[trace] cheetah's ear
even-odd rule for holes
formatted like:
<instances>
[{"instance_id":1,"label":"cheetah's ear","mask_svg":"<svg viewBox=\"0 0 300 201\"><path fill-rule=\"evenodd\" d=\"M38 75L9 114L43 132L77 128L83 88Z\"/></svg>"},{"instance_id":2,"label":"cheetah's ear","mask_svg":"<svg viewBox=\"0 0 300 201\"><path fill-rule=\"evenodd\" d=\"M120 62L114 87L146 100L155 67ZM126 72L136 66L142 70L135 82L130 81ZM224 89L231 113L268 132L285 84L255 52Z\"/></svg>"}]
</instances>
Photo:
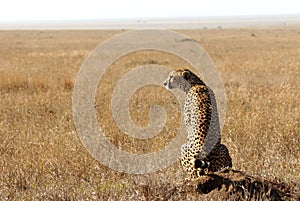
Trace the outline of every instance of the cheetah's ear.
<instances>
[{"instance_id":1,"label":"cheetah's ear","mask_svg":"<svg viewBox=\"0 0 300 201\"><path fill-rule=\"evenodd\" d=\"M191 77L191 72L187 69L186 68L183 72L183 78L187 80Z\"/></svg>"}]
</instances>

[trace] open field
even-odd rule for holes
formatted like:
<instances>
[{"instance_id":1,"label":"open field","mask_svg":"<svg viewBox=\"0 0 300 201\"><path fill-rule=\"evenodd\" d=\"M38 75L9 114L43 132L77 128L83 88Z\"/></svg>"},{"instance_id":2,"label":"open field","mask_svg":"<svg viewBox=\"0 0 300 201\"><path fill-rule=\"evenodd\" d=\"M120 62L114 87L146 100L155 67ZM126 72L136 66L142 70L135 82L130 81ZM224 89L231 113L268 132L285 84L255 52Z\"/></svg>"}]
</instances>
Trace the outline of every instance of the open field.
<instances>
[{"instance_id":1,"label":"open field","mask_svg":"<svg viewBox=\"0 0 300 201\"><path fill-rule=\"evenodd\" d=\"M75 128L72 113L72 91L76 75L83 61L94 48L107 39L123 31L96 31L0 31L0 200L110 200L160 200L158 199L189 200L215 200L223 196L217 191L204 195L182 190L174 191L176 185L180 184L186 176L178 162L167 168L156 173L143 175L131 175L114 171L102 165L89 154L80 140ZM178 31L197 41L209 54L218 68L224 84L227 95L227 107L226 120L222 133L222 141L228 148L233 160L234 169L240 170L252 175L257 175L275 181L279 180L286 183L294 195L300 193L300 77L300 27L285 27L267 29L215 29ZM156 63L177 68L187 64L174 56L152 51L145 51L130 55L115 63L110 70L114 75L107 74L105 79L100 82L96 97L99 125L103 127L112 143L126 151L136 153L145 153L160 149L174 137L173 129L177 127L180 117L177 113L168 121L164 132L150 140L136 140L123 135L114 125L108 106L113 84L122 74L124 69L129 70L141 64ZM178 109L178 105L166 91L159 87L150 89L152 96L145 98L149 91L141 90L131 99L130 110L133 120L141 126L147 123L147 109L152 102L164 106L167 112Z\"/></svg>"}]
</instances>

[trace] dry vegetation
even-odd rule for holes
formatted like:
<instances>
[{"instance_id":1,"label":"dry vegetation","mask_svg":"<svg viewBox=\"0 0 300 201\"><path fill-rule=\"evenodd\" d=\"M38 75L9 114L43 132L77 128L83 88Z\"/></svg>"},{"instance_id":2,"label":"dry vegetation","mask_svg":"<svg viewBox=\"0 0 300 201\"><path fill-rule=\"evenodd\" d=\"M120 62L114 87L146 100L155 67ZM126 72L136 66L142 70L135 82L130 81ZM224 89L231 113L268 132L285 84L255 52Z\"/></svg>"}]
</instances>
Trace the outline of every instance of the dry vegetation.
<instances>
[{"instance_id":1,"label":"dry vegetation","mask_svg":"<svg viewBox=\"0 0 300 201\"><path fill-rule=\"evenodd\" d=\"M0 200L157 200L195 200L240 199L233 193L226 197L221 191L215 190L207 194L196 193L194 188L189 189L183 182L186 176L177 162L170 167L154 174L138 175L131 175L114 171L102 165L90 156L80 140L75 128L72 116L72 91L75 78L82 62L92 50L102 42L120 31L0 31L0 190ZM279 27L271 29L194 30L180 31L196 40L207 50L218 68L224 83L227 95L227 113L225 125L222 134L222 140L228 147L233 159L234 169L247 172L246 181L256 175L279 184L284 184L285 192L292 194L295 200L300 191L300 114L299 110L300 62L300 27ZM161 134L150 140L135 140L125 136L115 128L108 107L104 107L109 102L110 90L117 78L129 70L141 64L157 63L178 68L186 63L173 56L157 52L140 52L121 59L112 66L110 72L114 72L114 77L107 74L105 80L100 82L96 102L102 106L97 108L98 120L114 144L129 152L144 153L162 148L174 135L173 127L178 124L179 115L172 116ZM173 100L170 94L159 88L150 89L152 96L145 98L145 88L134 95L130 106L133 120L138 124L144 125L148 106L154 102L163 106L170 112L179 106L175 103L167 104ZM247 188L243 188L242 179L234 183L247 194ZM264 195L259 194L256 198L267 199ZM220 175L228 180L230 176Z\"/></svg>"}]
</instances>

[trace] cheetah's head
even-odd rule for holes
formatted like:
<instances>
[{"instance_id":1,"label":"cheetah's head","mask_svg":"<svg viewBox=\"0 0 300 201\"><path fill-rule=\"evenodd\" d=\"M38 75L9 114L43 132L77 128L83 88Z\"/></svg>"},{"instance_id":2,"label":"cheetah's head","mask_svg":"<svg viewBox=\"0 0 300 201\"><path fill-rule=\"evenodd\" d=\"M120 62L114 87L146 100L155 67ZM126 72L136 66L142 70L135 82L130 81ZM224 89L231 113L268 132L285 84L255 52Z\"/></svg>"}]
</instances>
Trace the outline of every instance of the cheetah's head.
<instances>
[{"instance_id":1,"label":"cheetah's head","mask_svg":"<svg viewBox=\"0 0 300 201\"><path fill-rule=\"evenodd\" d=\"M198 84L203 84L203 82L194 74L189 70L185 69L186 70L174 70L169 73L168 77L163 83L164 87L168 90L176 88L180 89L187 93L188 91L193 85Z\"/></svg>"}]
</instances>

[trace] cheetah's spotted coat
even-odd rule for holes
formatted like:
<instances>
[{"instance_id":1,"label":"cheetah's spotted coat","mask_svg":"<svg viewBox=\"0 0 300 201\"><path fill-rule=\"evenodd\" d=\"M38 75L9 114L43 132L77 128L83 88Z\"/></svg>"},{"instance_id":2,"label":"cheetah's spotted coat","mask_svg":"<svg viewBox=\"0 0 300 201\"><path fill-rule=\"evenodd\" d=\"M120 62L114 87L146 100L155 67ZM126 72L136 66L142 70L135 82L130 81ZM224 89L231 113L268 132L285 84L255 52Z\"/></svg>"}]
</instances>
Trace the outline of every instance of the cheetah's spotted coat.
<instances>
[{"instance_id":1,"label":"cheetah's spotted coat","mask_svg":"<svg viewBox=\"0 0 300 201\"><path fill-rule=\"evenodd\" d=\"M226 146L220 143L220 129L217 108L214 93L209 87L205 85L203 81L189 70L179 70L170 72L168 77L164 83L164 86L168 89L178 88L182 90L187 94L184 107L184 119L187 130L187 143L181 146L181 163L185 171L187 171L192 179L200 177L200 176L209 172L216 172L227 167L232 167L232 161Z\"/></svg>"}]
</instances>

